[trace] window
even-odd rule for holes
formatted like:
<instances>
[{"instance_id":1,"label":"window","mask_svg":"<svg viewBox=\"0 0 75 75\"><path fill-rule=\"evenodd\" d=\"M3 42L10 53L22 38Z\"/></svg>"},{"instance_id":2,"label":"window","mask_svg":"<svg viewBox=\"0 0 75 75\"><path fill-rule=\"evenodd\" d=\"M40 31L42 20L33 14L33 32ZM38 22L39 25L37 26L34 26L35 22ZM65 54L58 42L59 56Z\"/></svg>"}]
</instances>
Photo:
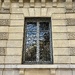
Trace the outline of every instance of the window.
<instances>
[{"instance_id":1,"label":"window","mask_svg":"<svg viewBox=\"0 0 75 75\"><path fill-rule=\"evenodd\" d=\"M52 61L52 38L51 23L51 18L25 18L25 24L24 28L25 26L24 31L24 37L23 52L23 64L48 64L52 63L53 59Z\"/></svg>"}]
</instances>

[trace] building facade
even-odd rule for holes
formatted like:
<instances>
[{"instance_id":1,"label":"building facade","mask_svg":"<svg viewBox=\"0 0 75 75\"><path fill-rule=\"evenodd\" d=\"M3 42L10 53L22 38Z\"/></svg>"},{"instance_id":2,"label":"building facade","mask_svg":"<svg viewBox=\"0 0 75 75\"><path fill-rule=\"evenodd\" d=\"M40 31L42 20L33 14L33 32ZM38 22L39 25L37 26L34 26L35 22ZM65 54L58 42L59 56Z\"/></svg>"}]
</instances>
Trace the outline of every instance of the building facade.
<instances>
[{"instance_id":1,"label":"building facade","mask_svg":"<svg viewBox=\"0 0 75 75\"><path fill-rule=\"evenodd\" d=\"M0 75L75 75L75 0L0 0Z\"/></svg>"}]
</instances>

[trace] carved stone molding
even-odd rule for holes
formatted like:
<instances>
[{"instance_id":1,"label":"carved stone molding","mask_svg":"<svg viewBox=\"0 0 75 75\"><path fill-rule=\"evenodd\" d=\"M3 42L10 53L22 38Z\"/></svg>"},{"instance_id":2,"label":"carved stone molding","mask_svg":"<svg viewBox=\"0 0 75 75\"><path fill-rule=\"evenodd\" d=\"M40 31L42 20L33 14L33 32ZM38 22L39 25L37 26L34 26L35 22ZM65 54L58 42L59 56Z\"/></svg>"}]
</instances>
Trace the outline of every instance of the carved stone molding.
<instances>
[{"instance_id":1,"label":"carved stone molding","mask_svg":"<svg viewBox=\"0 0 75 75\"><path fill-rule=\"evenodd\" d=\"M8 33L4 32L2 33L0 33L0 40L7 40L8 38Z\"/></svg>"},{"instance_id":2,"label":"carved stone molding","mask_svg":"<svg viewBox=\"0 0 75 75\"><path fill-rule=\"evenodd\" d=\"M0 26L3 25L1 26L5 25L3 26L9 26L10 24L10 20L5 19L1 20L0 18Z\"/></svg>"},{"instance_id":3,"label":"carved stone molding","mask_svg":"<svg viewBox=\"0 0 75 75\"><path fill-rule=\"evenodd\" d=\"M5 55L5 52L6 48L0 48L0 56L3 55Z\"/></svg>"}]
</instances>

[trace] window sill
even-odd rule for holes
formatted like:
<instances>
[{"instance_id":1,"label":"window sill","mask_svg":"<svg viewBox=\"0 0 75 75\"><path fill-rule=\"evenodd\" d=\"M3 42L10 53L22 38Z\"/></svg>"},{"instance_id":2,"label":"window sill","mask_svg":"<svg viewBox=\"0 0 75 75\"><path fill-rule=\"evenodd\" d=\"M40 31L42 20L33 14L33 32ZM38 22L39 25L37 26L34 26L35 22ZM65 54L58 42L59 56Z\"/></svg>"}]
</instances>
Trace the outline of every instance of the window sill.
<instances>
[{"instance_id":1,"label":"window sill","mask_svg":"<svg viewBox=\"0 0 75 75\"><path fill-rule=\"evenodd\" d=\"M53 65L0 65L0 69L6 68L7 69L11 69L9 68L14 69L12 68L17 69L27 69L27 68L31 69L35 68L36 69L40 68L41 69L47 68L48 69L58 69L56 68L65 69L63 68L69 69L67 68L71 69L75 69L75 65L73 64L55 64Z\"/></svg>"}]
</instances>

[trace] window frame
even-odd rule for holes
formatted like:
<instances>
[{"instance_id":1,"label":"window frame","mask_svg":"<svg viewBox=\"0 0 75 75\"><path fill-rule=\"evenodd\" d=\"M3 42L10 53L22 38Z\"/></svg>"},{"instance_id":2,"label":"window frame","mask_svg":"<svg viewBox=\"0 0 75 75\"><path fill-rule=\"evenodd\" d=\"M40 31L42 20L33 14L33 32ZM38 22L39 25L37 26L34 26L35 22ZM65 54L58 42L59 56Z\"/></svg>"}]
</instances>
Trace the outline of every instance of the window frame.
<instances>
[{"instance_id":1,"label":"window frame","mask_svg":"<svg viewBox=\"0 0 75 75\"><path fill-rule=\"evenodd\" d=\"M52 59L49 61L49 63L46 63L47 61L43 63L43 64L53 64L53 45L52 45L52 24L51 24L51 17L27 17L24 19L23 50L22 50L22 64L42 64L42 63L38 62L38 63L35 62L33 63L30 62L30 63L27 62L27 63L25 63L26 61L25 61L25 51L26 51L26 48L25 47L26 47L25 44L26 43L26 36L25 36L25 33L26 33L26 24L27 22L30 22L31 19L32 19L32 22L36 22L37 23L37 26L39 26L39 22L44 22L44 21L42 21L41 19L44 19L47 20L45 21L46 22L46 21L49 22L49 24L50 26L49 27L51 27L51 28L48 29L50 30L50 58ZM38 48L37 51L38 53L37 54L40 54ZM35 21L35 19L38 19ZM27 19L29 19L28 21ZM39 27L36 27L39 28ZM33 20L34 19L34 21ZM26 21L27 20L27 21ZM50 21L50 22L49 21ZM38 46L38 45L37 45ZM36 57L37 57L37 56Z\"/></svg>"}]
</instances>

